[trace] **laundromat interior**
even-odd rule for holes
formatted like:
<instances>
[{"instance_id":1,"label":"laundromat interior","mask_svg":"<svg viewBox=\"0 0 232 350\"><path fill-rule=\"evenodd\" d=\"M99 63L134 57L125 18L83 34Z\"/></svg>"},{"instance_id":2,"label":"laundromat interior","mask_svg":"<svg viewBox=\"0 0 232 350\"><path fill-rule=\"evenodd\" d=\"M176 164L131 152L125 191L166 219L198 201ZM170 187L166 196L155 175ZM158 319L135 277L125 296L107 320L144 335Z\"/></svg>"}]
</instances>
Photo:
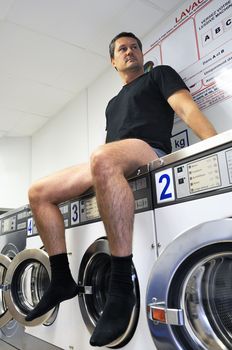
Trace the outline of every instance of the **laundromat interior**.
<instances>
[{"instance_id":1,"label":"laundromat interior","mask_svg":"<svg viewBox=\"0 0 232 350\"><path fill-rule=\"evenodd\" d=\"M28 191L32 184L49 175L72 166L88 162L95 150L105 143L107 130L105 112L109 101L121 91L124 82L111 62L108 43L120 32L132 32L141 40L143 47L143 67L146 75L158 66L170 66L179 74L199 108L217 131L217 135L201 140L175 112L171 138L171 152L142 165L127 179L135 200L133 239L132 283L135 303L126 331L113 341L100 347L104 349L145 350L232 350L232 82L232 0L163 0L0 0L0 244L0 350L87 350L94 349L89 340L102 314L108 295L111 254L106 232L99 211L95 192L92 187L79 196L69 198L57 205L63 217L68 260L72 275L80 290L78 295L57 305L46 314L32 321L26 321L25 317L37 304L48 287L51 276L49 258L35 223L32 209L29 204Z\"/></svg>"}]
</instances>

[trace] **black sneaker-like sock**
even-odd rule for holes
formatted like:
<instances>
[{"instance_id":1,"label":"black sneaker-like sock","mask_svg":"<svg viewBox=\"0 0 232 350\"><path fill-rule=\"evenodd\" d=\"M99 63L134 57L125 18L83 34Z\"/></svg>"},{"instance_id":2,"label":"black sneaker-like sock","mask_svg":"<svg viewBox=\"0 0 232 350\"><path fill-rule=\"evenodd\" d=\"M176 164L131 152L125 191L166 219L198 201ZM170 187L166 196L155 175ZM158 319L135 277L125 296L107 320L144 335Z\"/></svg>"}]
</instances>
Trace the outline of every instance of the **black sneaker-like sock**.
<instances>
[{"instance_id":1,"label":"black sneaker-like sock","mask_svg":"<svg viewBox=\"0 0 232 350\"><path fill-rule=\"evenodd\" d=\"M133 290L132 273L131 269L132 263L132 255L127 257L116 257L112 256L111 263L111 275L109 289L109 294L101 317L97 324L95 329L90 339L90 344L93 346L102 346L107 345L122 335L126 330L129 324L133 308L135 304L135 296Z\"/></svg>"},{"instance_id":2,"label":"black sneaker-like sock","mask_svg":"<svg viewBox=\"0 0 232 350\"><path fill-rule=\"evenodd\" d=\"M78 288L71 274L69 266L68 258L66 253L59 254L49 257L51 268L51 279L50 284L48 288L35 308L25 317L26 321L30 321L46 313L63 301L75 297L78 293Z\"/></svg>"}]
</instances>

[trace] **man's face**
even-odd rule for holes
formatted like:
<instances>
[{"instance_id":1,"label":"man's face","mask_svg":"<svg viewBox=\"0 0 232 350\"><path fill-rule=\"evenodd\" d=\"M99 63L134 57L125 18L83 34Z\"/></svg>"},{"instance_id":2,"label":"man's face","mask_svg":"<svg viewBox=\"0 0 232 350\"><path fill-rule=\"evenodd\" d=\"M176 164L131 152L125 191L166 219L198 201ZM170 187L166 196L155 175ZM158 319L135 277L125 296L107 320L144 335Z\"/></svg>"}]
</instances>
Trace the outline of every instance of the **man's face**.
<instances>
[{"instance_id":1,"label":"man's face","mask_svg":"<svg viewBox=\"0 0 232 350\"><path fill-rule=\"evenodd\" d=\"M120 72L132 71L136 71L141 70L142 67L143 69L143 55L140 49L136 40L136 39L129 37L122 37L118 39L117 39L115 43L114 57L113 57L111 61L113 66Z\"/></svg>"}]
</instances>

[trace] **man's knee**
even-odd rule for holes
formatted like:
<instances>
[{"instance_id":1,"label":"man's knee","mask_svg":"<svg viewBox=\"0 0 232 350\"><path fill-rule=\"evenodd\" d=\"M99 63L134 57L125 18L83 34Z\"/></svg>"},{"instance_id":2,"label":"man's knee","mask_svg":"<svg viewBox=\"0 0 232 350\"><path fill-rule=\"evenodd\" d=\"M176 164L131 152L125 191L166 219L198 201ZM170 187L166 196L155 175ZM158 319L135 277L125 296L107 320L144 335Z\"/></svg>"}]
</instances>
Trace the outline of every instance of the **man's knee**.
<instances>
[{"instance_id":1,"label":"man's knee","mask_svg":"<svg viewBox=\"0 0 232 350\"><path fill-rule=\"evenodd\" d=\"M115 170L115 166L114 162L113 157L110 151L103 145L103 146L98 147L92 154L90 160L92 175L95 177L100 176L100 177L108 175Z\"/></svg>"},{"instance_id":2,"label":"man's knee","mask_svg":"<svg viewBox=\"0 0 232 350\"><path fill-rule=\"evenodd\" d=\"M33 207L37 205L42 198L43 196L43 190L42 186L38 183L33 183L35 184L32 184L28 191L28 196L31 207Z\"/></svg>"}]
</instances>

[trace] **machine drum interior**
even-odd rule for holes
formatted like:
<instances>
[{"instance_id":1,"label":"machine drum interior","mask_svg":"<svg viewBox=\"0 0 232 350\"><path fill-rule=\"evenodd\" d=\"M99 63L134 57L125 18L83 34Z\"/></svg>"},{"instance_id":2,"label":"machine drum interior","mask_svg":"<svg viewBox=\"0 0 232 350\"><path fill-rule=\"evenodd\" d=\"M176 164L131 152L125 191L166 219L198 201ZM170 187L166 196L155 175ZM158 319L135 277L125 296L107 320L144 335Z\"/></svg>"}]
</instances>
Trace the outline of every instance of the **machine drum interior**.
<instances>
[{"instance_id":1,"label":"machine drum interior","mask_svg":"<svg viewBox=\"0 0 232 350\"><path fill-rule=\"evenodd\" d=\"M181 293L179 295L179 300L181 307L184 311L185 317L185 326L181 330L177 330L177 332L185 333L185 338L192 339L188 341L193 344L193 348L211 350L232 349L232 253L227 250L211 254L206 257L199 259L197 263L192 264L182 281Z\"/></svg>"},{"instance_id":2,"label":"machine drum interior","mask_svg":"<svg viewBox=\"0 0 232 350\"><path fill-rule=\"evenodd\" d=\"M88 272L86 276L85 284L93 287L93 295L85 295L86 301L86 305L88 309L89 314L93 317L95 325L100 317L106 302L108 291L110 271L110 258L108 254L103 253L95 255L88 267Z\"/></svg>"},{"instance_id":3,"label":"machine drum interior","mask_svg":"<svg viewBox=\"0 0 232 350\"><path fill-rule=\"evenodd\" d=\"M13 297L21 311L26 314L33 309L38 304L46 290L48 289L50 282L49 274L45 267L39 262L32 259L21 264L16 270L15 274L15 278L12 282L12 291ZM57 316L59 307L60 306L56 306L51 314L51 316L42 323L46 326L50 326L55 320Z\"/></svg>"},{"instance_id":4,"label":"machine drum interior","mask_svg":"<svg viewBox=\"0 0 232 350\"><path fill-rule=\"evenodd\" d=\"M215 328L215 332L219 332L222 338L226 337L232 344L232 256L230 257L218 258L215 262L215 266L212 270L208 287L208 296L209 294L208 302L209 312L211 324Z\"/></svg>"},{"instance_id":5,"label":"machine drum interior","mask_svg":"<svg viewBox=\"0 0 232 350\"><path fill-rule=\"evenodd\" d=\"M50 268L48 256L44 251L37 249L26 249L17 254L10 264L6 274L6 283L9 287L5 293L6 302L9 310L13 318L23 325L30 325L35 326L43 323L45 325L50 325L55 321L59 306L56 307L49 312L31 321L26 321L25 317L29 312L35 308L50 285Z\"/></svg>"},{"instance_id":6,"label":"machine drum interior","mask_svg":"<svg viewBox=\"0 0 232 350\"><path fill-rule=\"evenodd\" d=\"M46 276L46 272L42 265L41 266L38 262L32 261L30 263L26 262L27 263L21 264L15 272L15 277L12 281L12 287L13 285L12 292L13 296L21 310L27 312L31 310L37 305L43 294L45 289L49 286L49 276Z\"/></svg>"},{"instance_id":7,"label":"machine drum interior","mask_svg":"<svg viewBox=\"0 0 232 350\"><path fill-rule=\"evenodd\" d=\"M111 261L109 248L107 239L98 239L89 248L84 255L80 266L78 280L79 285L82 286L91 287L91 293L86 293L80 294L79 299L80 308L83 319L91 335L103 311L107 299L109 286L109 282L111 270ZM138 280L134 266L132 266L132 276L134 287L134 291L137 302L132 313L131 319L125 334L123 335L112 343L107 346L110 348L120 348L129 342L135 331L138 322L140 302L139 297L139 289Z\"/></svg>"}]
</instances>

